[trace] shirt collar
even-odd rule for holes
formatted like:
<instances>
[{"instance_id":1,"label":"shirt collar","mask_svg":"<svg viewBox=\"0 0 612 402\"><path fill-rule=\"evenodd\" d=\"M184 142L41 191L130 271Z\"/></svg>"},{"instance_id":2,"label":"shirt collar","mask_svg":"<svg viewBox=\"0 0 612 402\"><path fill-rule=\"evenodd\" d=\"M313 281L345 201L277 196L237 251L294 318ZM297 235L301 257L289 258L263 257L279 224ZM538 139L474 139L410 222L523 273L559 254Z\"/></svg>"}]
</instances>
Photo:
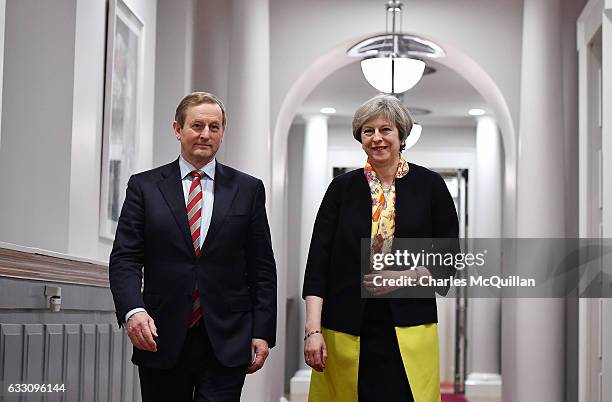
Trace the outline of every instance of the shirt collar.
<instances>
[{"instance_id":1,"label":"shirt collar","mask_svg":"<svg viewBox=\"0 0 612 402\"><path fill-rule=\"evenodd\" d=\"M181 156L179 158L179 164L181 176L182 179L185 179L191 172L196 170L204 174L212 180L214 181L215 176L216 164L216 158L214 158L208 163L198 170Z\"/></svg>"}]
</instances>

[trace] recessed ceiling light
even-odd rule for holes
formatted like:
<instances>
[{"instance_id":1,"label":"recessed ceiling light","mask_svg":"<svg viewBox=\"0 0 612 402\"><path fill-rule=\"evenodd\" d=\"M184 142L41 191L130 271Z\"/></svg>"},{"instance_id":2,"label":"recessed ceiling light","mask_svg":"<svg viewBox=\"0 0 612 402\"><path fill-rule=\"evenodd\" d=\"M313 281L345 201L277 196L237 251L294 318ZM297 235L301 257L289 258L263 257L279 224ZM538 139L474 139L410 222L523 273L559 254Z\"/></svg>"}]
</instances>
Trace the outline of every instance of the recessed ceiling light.
<instances>
[{"instance_id":1,"label":"recessed ceiling light","mask_svg":"<svg viewBox=\"0 0 612 402\"><path fill-rule=\"evenodd\" d=\"M474 109L470 109L468 113L472 116L481 116L485 114L485 112L483 109L475 108Z\"/></svg>"},{"instance_id":2,"label":"recessed ceiling light","mask_svg":"<svg viewBox=\"0 0 612 402\"><path fill-rule=\"evenodd\" d=\"M324 114L334 114L336 113L336 109L332 107L324 107L320 109L320 112Z\"/></svg>"}]
</instances>

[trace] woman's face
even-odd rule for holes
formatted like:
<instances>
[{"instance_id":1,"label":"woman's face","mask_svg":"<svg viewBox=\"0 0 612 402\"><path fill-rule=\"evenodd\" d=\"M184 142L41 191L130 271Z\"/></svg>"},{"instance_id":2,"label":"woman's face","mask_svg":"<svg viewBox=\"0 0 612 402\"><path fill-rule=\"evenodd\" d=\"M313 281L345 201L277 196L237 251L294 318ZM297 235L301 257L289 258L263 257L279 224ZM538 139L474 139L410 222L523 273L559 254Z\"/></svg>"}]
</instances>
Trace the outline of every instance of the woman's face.
<instances>
[{"instance_id":1,"label":"woman's face","mask_svg":"<svg viewBox=\"0 0 612 402\"><path fill-rule=\"evenodd\" d=\"M393 123L388 120L383 114L379 114L366 121L362 127L361 132L362 147L373 164L381 166L388 164L396 163L400 152L400 148L399 131Z\"/></svg>"}]
</instances>

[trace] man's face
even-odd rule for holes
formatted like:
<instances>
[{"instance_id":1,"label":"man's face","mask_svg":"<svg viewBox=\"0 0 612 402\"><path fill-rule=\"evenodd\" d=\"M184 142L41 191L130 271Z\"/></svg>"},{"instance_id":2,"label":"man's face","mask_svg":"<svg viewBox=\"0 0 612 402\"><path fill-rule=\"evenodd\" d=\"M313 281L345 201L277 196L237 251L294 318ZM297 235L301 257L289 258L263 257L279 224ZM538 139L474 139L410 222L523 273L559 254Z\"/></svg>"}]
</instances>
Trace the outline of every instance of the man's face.
<instances>
[{"instance_id":1,"label":"man's face","mask_svg":"<svg viewBox=\"0 0 612 402\"><path fill-rule=\"evenodd\" d=\"M191 163L194 167L199 168L211 161L218 150L223 138L224 130L222 122L223 120L221 108L215 103L204 103L199 105L193 106L188 108L185 114L185 119L183 127L179 126L178 122L174 121L173 126L176 137L181 142L181 154L185 160Z\"/></svg>"}]
</instances>

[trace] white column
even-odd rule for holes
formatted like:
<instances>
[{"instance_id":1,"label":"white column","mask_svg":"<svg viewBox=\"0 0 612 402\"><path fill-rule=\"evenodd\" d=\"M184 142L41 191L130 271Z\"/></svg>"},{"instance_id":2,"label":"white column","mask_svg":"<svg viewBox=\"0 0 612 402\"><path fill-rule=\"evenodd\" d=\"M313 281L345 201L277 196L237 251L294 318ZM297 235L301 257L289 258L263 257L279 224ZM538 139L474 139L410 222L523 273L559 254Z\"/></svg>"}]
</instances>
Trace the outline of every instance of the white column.
<instances>
[{"instance_id":1,"label":"white column","mask_svg":"<svg viewBox=\"0 0 612 402\"><path fill-rule=\"evenodd\" d=\"M270 95L269 5L268 0L231 0L231 22L229 60L228 95L227 103L228 125L223 142L225 161L231 166L262 179L269 189L271 160Z\"/></svg>"},{"instance_id":2,"label":"white column","mask_svg":"<svg viewBox=\"0 0 612 402\"><path fill-rule=\"evenodd\" d=\"M232 0L229 10L229 54L228 93L226 101L227 117L227 126L220 155L220 161L263 180L268 198L270 193L271 139L270 129L269 60L269 0ZM241 400L252 402L278 401L282 395L283 387L284 357L284 341L283 336L285 309L285 295L279 279L277 335L277 344L261 371L253 375L247 376ZM280 280L282 278L281 271L284 267L278 267Z\"/></svg>"},{"instance_id":3,"label":"white column","mask_svg":"<svg viewBox=\"0 0 612 402\"><path fill-rule=\"evenodd\" d=\"M561 34L561 13L560 0L526 0L524 5L521 97L517 194L517 237L547 238L564 236L565 227L564 188L565 165L564 161L563 118L560 38ZM503 318L505 322L502 338L503 347L502 370L504 376L503 393L505 402L557 402L564 399L565 350L564 346L565 322L564 302L560 299L517 299L505 301ZM533 264L522 264L519 254L517 268Z\"/></svg>"},{"instance_id":4,"label":"white column","mask_svg":"<svg viewBox=\"0 0 612 402\"><path fill-rule=\"evenodd\" d=\"M314 224L318 210L329 182L328 165L328 116L319 114L305 116L306 124L303 150L302 177L301 231L300 242L300 295L304 277L304 273ZM303 311L301 323L305 325L305 309ZM307 368L306 364L301 360L301 368Z\"/></svg>"},{"instance_id":5,"label":"white column","mask_svg":"<svg viewBox=\"0 0 612 402\"><path fill-rule=\"evenodd\" d=\"M489 116L482 116L477 119L476 140L476 178L475 205L476 215L474 219L474 227L473 231L474 237L489 238L498 238L501 233L502 211L501 199L502 185L502 166L501 139L495 119Z\"/></svg>"},{"instance_id":6,"label":"white column","mask_svg":"<svg viewBox=\"0 0 612 402\"><path fill-rule=\"evenodd\" d=\"M469 300L468 309L468 320L470 324L468 331L468 368L469 374L466 381L466 397L501 398L500 351L500 334L501 304L499 299L487 298L474 298ZM502 171L501 139L495 119L486 115L477 119L476 142L476 173L475 210L473 235L477 238L499 238L501 234L502 208Z\"/></svg>"},{"instance_id":7,"label":"white column","mask_svg":"<svg viewBox=\"0 0 612 402\"><path fill-rule=\"evenodd\" d=\"M300 275L299 292L300 296L304 278L304 274L313 227L320 204L329 183L328 162L328 116L317 114L305 116L306 124L303 151L302 188L300 252ZM291 402L306 401L310 379L310 368L305 364L301 351L303 347L303 341L301 341L298 359L301 367L291 380ZM298 328L303 329L305 324L305 305L301 302L300 313L300 324Z\"/></svg>"}]
</instances>

